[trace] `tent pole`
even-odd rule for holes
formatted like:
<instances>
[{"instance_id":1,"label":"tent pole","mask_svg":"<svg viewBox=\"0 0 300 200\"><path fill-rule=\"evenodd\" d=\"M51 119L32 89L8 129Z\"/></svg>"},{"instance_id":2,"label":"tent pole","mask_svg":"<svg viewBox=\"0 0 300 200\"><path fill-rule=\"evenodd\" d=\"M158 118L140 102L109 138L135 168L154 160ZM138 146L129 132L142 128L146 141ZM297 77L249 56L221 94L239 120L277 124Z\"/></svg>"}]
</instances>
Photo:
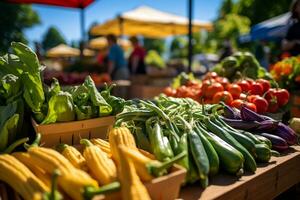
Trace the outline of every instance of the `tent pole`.
<instances>
[{"instance_id":1,"label":"tent pole","mask_svg":"<svg viewBox=\"0 0 300 200\"><path fill-rule=\"evenodd\" d=\"M188 17L189 21L188 28L188 71L191 72L192 70L192 60L193 52L192 35L192 26L193 10L193 0L188 0Z\"/></svg>"},{"instance_id":2,"label":"tent pole","mask_svg":"<svg viewBox=\"0 0 300 200\"><path fill-rule=\"evenodd\" d=\"M80 50L80 56L81 60L83 58L83 54L85 39L85 17L84 8L80 8L80 23L81 35Z\"/></svg>"}]
</instances>

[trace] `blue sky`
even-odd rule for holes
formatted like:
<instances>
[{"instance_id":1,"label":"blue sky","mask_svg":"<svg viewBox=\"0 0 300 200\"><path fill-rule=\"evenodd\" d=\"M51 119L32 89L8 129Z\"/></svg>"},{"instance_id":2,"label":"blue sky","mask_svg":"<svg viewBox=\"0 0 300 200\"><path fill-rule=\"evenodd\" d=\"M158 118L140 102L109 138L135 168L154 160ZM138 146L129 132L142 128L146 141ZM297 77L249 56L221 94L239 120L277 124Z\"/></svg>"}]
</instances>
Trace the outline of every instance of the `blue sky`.
<instances>
[{"instance_id":1,"label":"blue sky","mask_svg":"<svg viewBox=\"0 0 300 200\"><path fill-rule=\"evenodd\" d=\"M130 10L141 5L145 5L153 7L160 10L184 16L187 16L187 0L97 0L86 9L86 25L85 29L87 30L91 23L96 22L100 23L106 21L107 19L114 18L119 13ZM80 39L80 31L79 10L75 9L63 8L51 6L37 5L33 5L33 9L37 11L41 20L41 24L29 29L25 32L30 42L36 41L40 41L45 32L49 26L56 26L67 40L67 42ZM218 9L222 0L208 0L204 1L200 0L194 0L194 18L196 19L208 21L212 20L216 17Z\"/></svg>"}]
</instances>

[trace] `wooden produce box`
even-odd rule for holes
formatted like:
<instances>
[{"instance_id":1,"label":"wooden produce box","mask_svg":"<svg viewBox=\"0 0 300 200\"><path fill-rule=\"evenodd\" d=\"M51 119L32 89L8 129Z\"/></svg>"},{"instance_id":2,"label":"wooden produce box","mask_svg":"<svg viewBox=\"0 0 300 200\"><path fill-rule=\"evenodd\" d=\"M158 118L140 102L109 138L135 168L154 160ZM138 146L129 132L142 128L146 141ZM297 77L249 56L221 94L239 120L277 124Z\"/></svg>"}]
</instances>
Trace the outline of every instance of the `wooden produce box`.
<instances>
[{"instance_id":1,"label":"wooden produce box","mask_svg":"<svg viewBox=\"0 0 300 200\"><path fill-rule=\"evenodd\" d=\"M107 138L107 133L110 127L112 127L115 121L115 116L107 116L109 117L104 117L85 120L69 122L49 124L47 125L38 125L32 118L32 123L36 133L40 133L42 136L41 140L41 144L45 147L52 147L60 143L65 143L71 145L79 145L80 139L87 138L87 139L94 138L99 138L103 139Z\"/></svg>"},{"instance_id":2,"label":"wooden produce box","mask_svg":"<svg viewBox=\"0 0 300 200\"><path fill-rule=\"evenodd\" d=\"M149 182L145 183L145 186L152 200L173 200L178 198L180 190L180 188L185 179L186 174L186 170L178 165L174 165L174 166L169 174L161 177L156 178ZM93 200L120 200L121 198L121 192L116 192L111 194L105 195L100 195L93 198Z\"/></svg>"},{"instance_id":3,"label":"wooden produce box","mask_svg":"<svg viewBox=\"0 0 300 200\"><path fill-rule=\"evenodd\" d=\"M210 184L204 191L199 184L197 184L185 187L181 189L180 198L183 199L194 200L199 199L212 200L266 200L273 199L293 186L300 182L300 146L294 146L286 155L279 157L272 157L269 163L265 164L259 164L255 174L246 173L240 179L231 175L218 175L210 179ZM293 199L300 199L296 197Z\"/></svg>"},{"instance_id":4,"label":"wooden produce box","mask_svg":"<svg viewBox=\"0 0 300 200\"><path fill-rule=\"evenodd\" d=\"M171 170L171 172L167 175L154 179L151 181L147 183L145 183L147 190L150 195L152 200L172 200L176 199L179 195L180 188L185 179L186 171L184 168L175 165ZM11 188L7 185L3 183L0 182L0 200L22 200L18 194ZM102 195L96 196L92 199L95 200L109 200L107 199L120 200L121 198L121 194L120 192L116 192L108 195Z\"/></svg>"}]
</instances>

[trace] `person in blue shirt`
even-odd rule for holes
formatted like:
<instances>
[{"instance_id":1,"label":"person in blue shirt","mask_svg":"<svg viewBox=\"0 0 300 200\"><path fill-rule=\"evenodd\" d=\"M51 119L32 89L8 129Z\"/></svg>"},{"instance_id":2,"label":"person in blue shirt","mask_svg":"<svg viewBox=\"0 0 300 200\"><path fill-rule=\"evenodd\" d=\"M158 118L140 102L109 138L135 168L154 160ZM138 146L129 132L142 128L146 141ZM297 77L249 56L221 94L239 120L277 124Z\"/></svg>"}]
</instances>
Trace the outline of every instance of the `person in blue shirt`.
<instances>
[{"instance_id":1,"label":"person in blue shirt","mask_svg":"<svg viewBox=\"0 0 300 200\"><path fill-rule=\"evenodd\" d=\"M108 59L108 72L112 77L113 80L125 80L129 79L129 72L126 61L124 56L124 52L122 48L117 44L117 39L115 35L110 34L105 38L107 38L108 46L109 46Z\"/></svg>"}]
</instances>

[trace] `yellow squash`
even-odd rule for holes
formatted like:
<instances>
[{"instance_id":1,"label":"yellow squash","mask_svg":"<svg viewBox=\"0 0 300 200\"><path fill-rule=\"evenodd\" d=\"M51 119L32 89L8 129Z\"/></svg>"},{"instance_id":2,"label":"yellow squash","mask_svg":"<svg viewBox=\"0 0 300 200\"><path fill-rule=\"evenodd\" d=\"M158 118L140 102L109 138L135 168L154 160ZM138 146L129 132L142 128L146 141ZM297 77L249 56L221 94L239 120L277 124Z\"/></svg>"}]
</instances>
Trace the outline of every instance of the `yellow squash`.
<instances>
[{"instance_id":1,"label":"yellow squash","mask_svg":"<svg viewBox=\"0 0 300 200\"><path fill-rule=\"evenodd\" d=\"M112 159L108 157L108 155L101 150L98 146L94 145L88 140L87 139L83 139L79 142L85 145L84 152L83 150L83 155L86 160L89 170L99 183L103 185L110 183L116 180L117 176L116 167Z\"/></svg>"},{"instance_id":2,"label":"yellow squash","mask_svg":"<svg viewBox=\"0 0 300 200\"><path fill-rule=\"evenodd\" d=\"M74 147L66 144L59 144L56 148L66 159L70 161L73 166L78 169L80 169L86 171L87 171L86 161L85 160L81 153Z\"/></svg>"},{"instance_id":3,"label":"yellow squash","mask_svg":"<svg viewBox=\"0 0 300 200\"><path fill-rule=\"evenodd\" d=\"M119 161L120 165L118 166L119 178L121 183L121 187L122 199L127 200L149 200L151 199L149 195L147 190L139 178L137 174L132 160L127 156L125 152L128 147L121 145L117 148L119 148L119 156L120 160Z\"/></svg>"},{"instance_id":4,"label":"yellow squash","mask_svg":"<svg viewBox=\"0 0 300 200\"><path fill-rule=\"evenodd\" d=\"M111 149L112 156L114 160L118 162L119 160L118 151L119 151L118 147L119 145L123 145L129 148L132 148L137 149L137 147L133 136L130 131L127 127L117 127L119 128L114 128L110 130L108 136Z\"/></svg>"},{"instance_id":5,"label":"yellow squash","mask_svg":"<svg viewBox=\"0 0 300 200\"><path fill-rule=\"evenodd\" d=\"M49 188L30 171L27 167L14 157L8 154L2 154L4 155L0 155L0 180L8 184L16 191L26 200L31 200L34 198L34 194L36 193L40 193L49 192Z\"/></svg>"},{"instance_id":6,"label":"yellow squash","mask_svg":"<svg viewBox=\"0 0 300 200\"><path fill-rule=\"evenodd\" d=\"M109 142L106 141L99 138L95 139L97 138L93 138L92 140L91 138L91 142L95 145L101 148L102 152L103 151L109 155L111 155L110 145Z\"/></svg>"}]
</instances>

